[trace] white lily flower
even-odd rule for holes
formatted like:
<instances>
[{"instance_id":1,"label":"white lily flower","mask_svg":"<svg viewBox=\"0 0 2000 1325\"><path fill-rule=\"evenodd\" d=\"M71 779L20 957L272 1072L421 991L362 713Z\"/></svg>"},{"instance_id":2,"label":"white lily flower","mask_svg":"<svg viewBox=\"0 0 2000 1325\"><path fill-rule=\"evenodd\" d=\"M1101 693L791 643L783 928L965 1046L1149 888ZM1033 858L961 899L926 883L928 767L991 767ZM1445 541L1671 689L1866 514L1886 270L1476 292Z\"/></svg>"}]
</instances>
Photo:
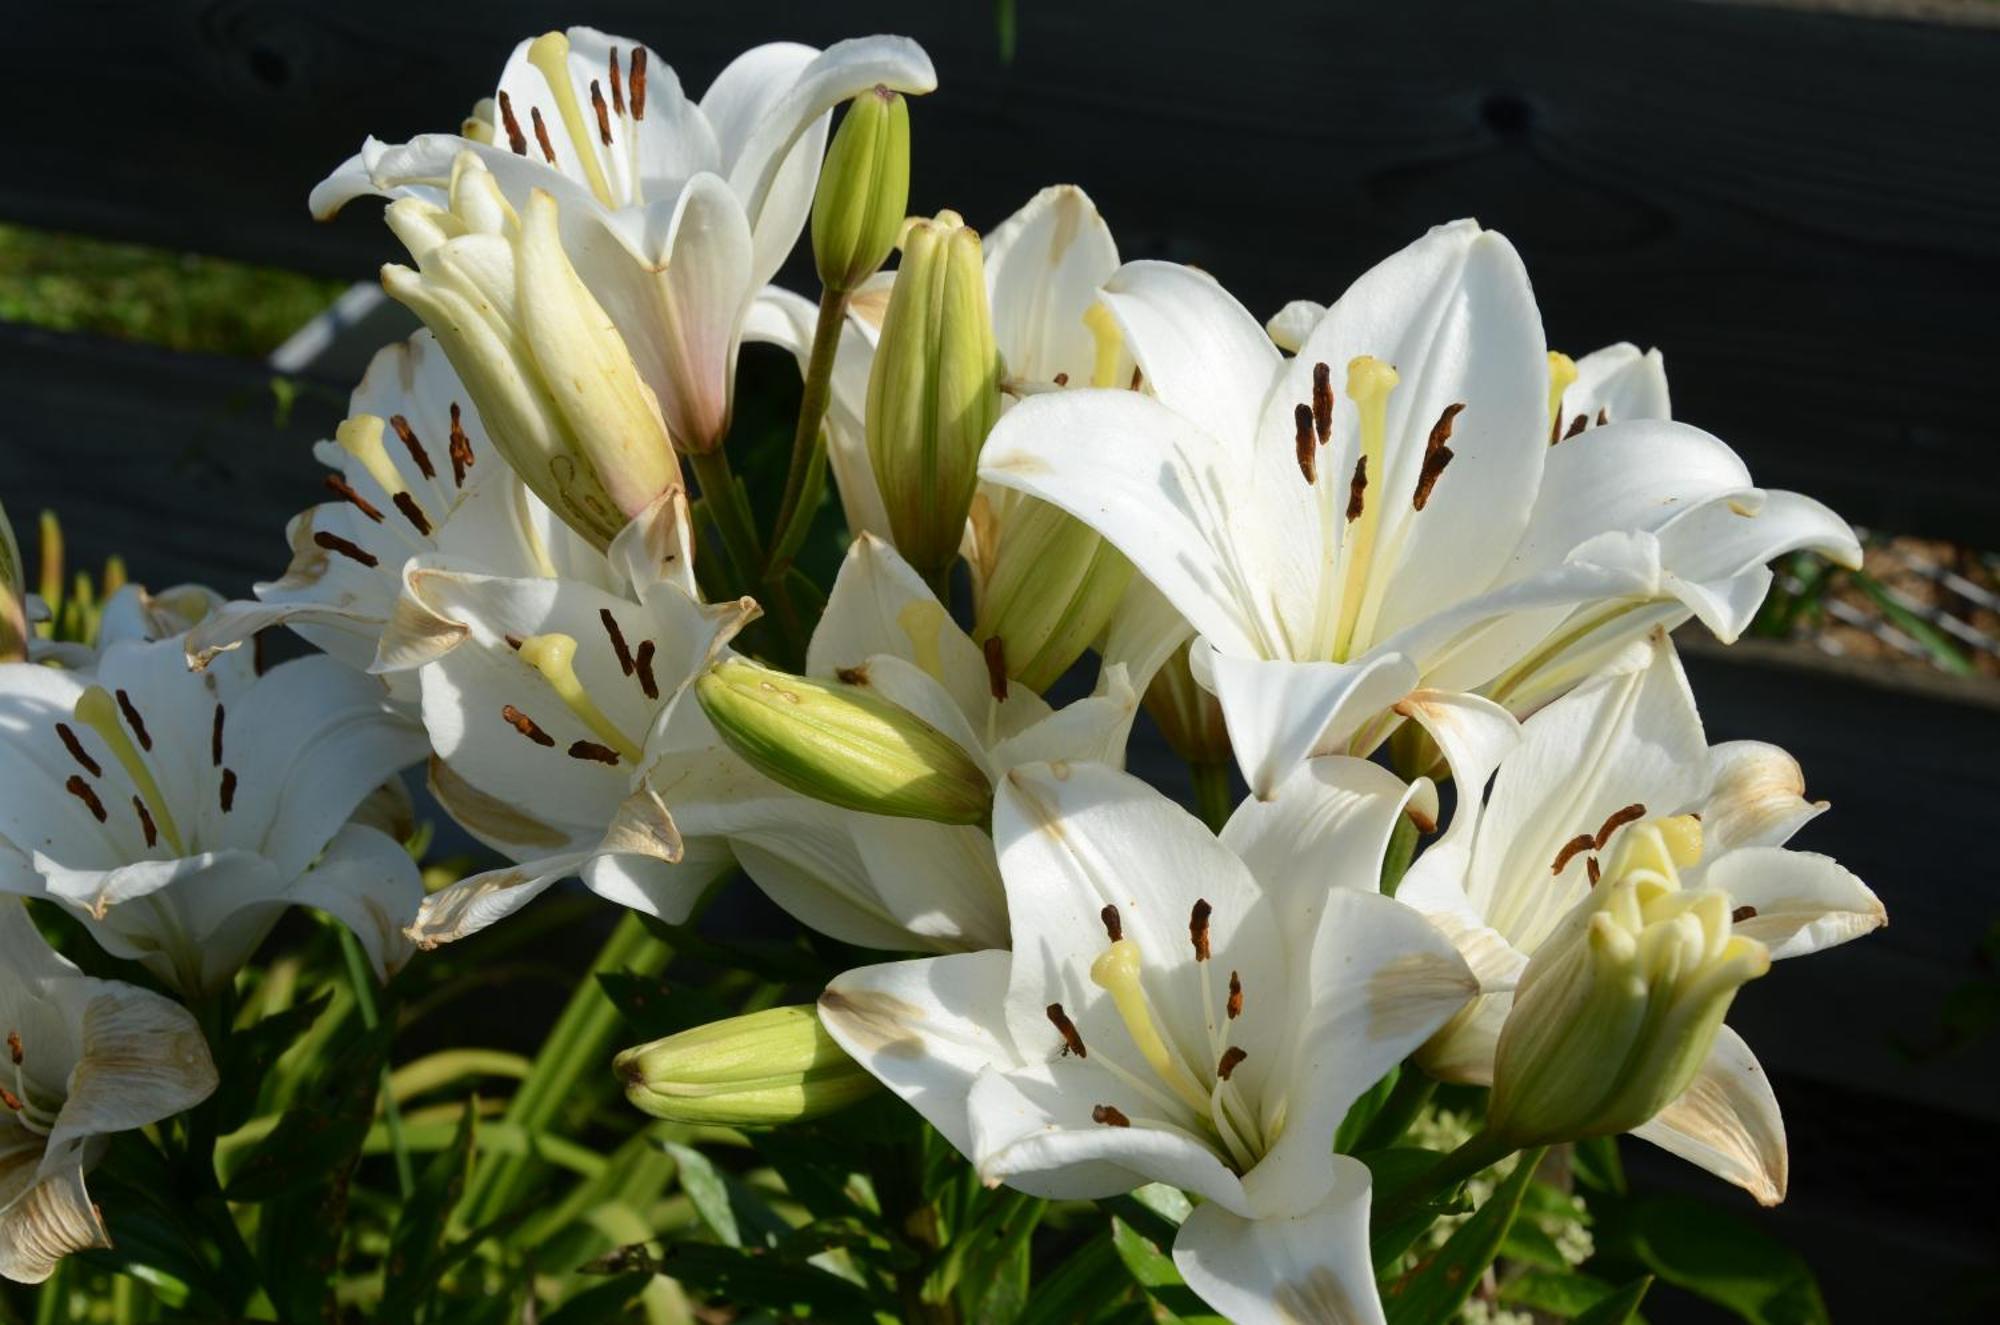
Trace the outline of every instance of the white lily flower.
<instances>
[{"instance_id":1,"label":"white lily flower","mask_svg":"<svg viewBox=\"0 0 2000 1325\"><path fill-rule=\"evenodd\" d=\"M848 1052L922 1113L992 1181L1052 1199L1093 1199L1164 1181L1203 1198L1176 1238L1174 1259L1195 1292L1237 1321L1382 1321L1367 1248L1369 1173L1357 1160L1333 1154L1334 1131L1353 1101L1461 1006L1477 986L1461 958L1419 916L1374 892L1386 842L1414 789L1366 762L1328 758L1298 768L1273 803L1247 805L1218 840L1190 815L1134 778L1084 763L1016 767L999 786L993 823L1012 925L1012 948L867 967L838 977L820 998L822 1021Z\"/></svg>"},{"instance_id":2,"label":"white lily flower","mask_svg":"<svg viewBox=\"0 0 2000 1325\"><path fill-rule=\"evenodd\" d=\"M1489 797L1477 795L1494 765L1492 749L1454 755L1464 793L1449 829L1413 865L1396 894L1454 937L1490 990L1420 1051L1425 1068L1444 1079L1485 1084L1492 1079L1495 1047L1521 973L1638 834L1659 827L1679 854L1681 891L1726 893L1732 933L1758 941L1777 959L1801 955L1849 941L1887 922L1883 905L1860 880L1826 856L1783 848L1783 843L1827 805L1805 801L1799 765L1779 748L1747 740L1709 746L1678 659L1663 635L1629 648L1607 673L1545 707L1523 725L1521 744L1500 760ZM1725 1026L1693 1087L1637 1133L1775 1204L1787 1182L1784 1132L1775 1097L1749 1048Z\"/></svg>"},{"instance_id":3,"label":"white lily flower","mask_svg":"<svg viewBox=\"0 0 2000 1325\"><path fill-rule=\"evenodd\" d=\"M108 1135L149 1125L195 1106L216 1089L217 1073L199 1027L188 1011L160 995L127 984L87 977L46 945L20 901L0 897L0 1026L5 1026L7 1062L0 1064L0 1277L28 1285L46 1281L61 1258L75 1251L112 1245L86 1189L84 1175L102 1155Z\"/></svg>"},{"instance_id":4,"label":"white lily flower","mask_svg":"<svg viewBox=\"0 0 2000 1325\"><path fill-rule=\"evenodd\" d=\"M313 190L311 209L323 218L362 193L444 202L458 153L476 152L517 211L536 188L559 202L564 247L581 278L627 344L678 445L697 452L714 449L728 432L737 351L750 308L795 244L809 213L832 108L877 84L908 94L935 87L935 71L921 48L907 38L879 36L843 41L823 51L785 42L756 47L731 62L697 104L686 97L673 69L642 43L580 27L519 43L502 73L496 101L498 143L433 133L396 147L373 140Z\"/></svg>"},{"instance_id":5,"label":"white lily flower","mask_svg":"<svg viewBox=\"0 0 2000 1325\"><path fill-rule=\"evenodd\" d=\"M428 329L378 351L351 397L348 416L334 439L318 442L313 453L330 471L323 481L334 498L298 514L287 527L292 559L282 578L253 586L258 601L232 603L206 616L187 636L188 656L199 666L270 626L285 625L325 652L362 671L374 665L378 644L400 598L404 566L417 556L498 576L558 576L613 588L624 582L611 561L552 513L496 455L467 391ZM387 679L396 698L413 704L417 694L412 676L392 673Z\"/></svg>"},{"instance_id":6,"label":"white lily flower","mask_svg":"<svg viewBox=\"0 0 2000 1325\"><path fill-rule=\"evenodd\" d=\"M690 724L682 745L656 762L652 777L684 833L725 835L742 867L771 898L804 924L849 943L892 950L962 951L1006 945L1009 932L1005 898L992 839L981 828L842 810L780 787L727 752L718 758L712 729L696 737ZM1120 765L1138 700L1121 667L1111 667L1098 693L1056 710L1027 687L1006 682L914 571L887 543L866 534L851 546L808 650L807 674L861 685L922 719L962 749L995 785L1015 766L1049 759Z\"/></svg>"},{"instance_id":7,"label":"white lily flower","mask_svg":"<svg viewBox=\"0 0 2000 1325\"><path fill-rule=\"evenodd\" d=\"M213 991L233 977L289 905L323 909L357 933L379 975L395 968L409 953L399 934L423 894L416 867L398 841L353 819L365 800L425 752L422 730L388 704L380 683L324 656L295 660L257 676L246 658L230 658L202 673L189 672L179 640L115 643L83 675L30 664L0 666L0 771L8 790L0 800L0 891L49 898L71 909L108 953L140 961L167 984L190 997Z\"/></svg>"},{"instance_id":8,"label":"white lily flower","mask_svg":"<svg viewBox=\"0 0 2000 1325\"><path fill-rule=\"evenodd\" d=\"M1103 299L1142 371L1146 391L1069 391L1026 399L1000 420L983 455L982 476L1069 509L1123 551L1203 637L1191 661L1222 702L1242 769L1260 796L1310 752L1370 752L1399 721L1391 706L1415 687L1473 691L1529 657L1576 606L1593 603L1592 630L1629 640L1657 625L1656 605L1676 620L1692 612L1730 639L1753 613L1768 559L1806 545L1852 560L1859 550L1844 522L1806 498L1754 489L1740 461L1718 440L1679 423L1617 420L1570 445L1549 447L1549 361L1526 273L1506 240L1467 221L1440 227L1363 276L1301 339L1298 356L1285 360L1260 325L1206 274L1166 263L1128 263L1106 286Z\"/></svg>"}]
</instances>

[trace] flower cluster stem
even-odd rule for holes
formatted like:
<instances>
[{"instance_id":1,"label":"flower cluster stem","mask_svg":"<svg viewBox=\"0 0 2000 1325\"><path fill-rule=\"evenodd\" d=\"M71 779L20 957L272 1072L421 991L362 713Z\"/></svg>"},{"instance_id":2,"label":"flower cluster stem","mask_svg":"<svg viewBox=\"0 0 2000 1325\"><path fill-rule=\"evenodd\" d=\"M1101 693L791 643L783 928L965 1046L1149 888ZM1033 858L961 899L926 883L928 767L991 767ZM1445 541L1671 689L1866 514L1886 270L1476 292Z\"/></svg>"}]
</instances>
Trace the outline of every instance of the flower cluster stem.
<instances>
[{"instance_id":1,"label":"flower cluster stem","mask_svg":"<svg viewBox=\"0 0 2000 1325\"><path fill-rule=\"evenodd\" d=\"M815 513L806 499L812 473L824 465L825 436L823 426L830 398L831 380L849 300L847 291L825 288L822 292L807 364L786 483L763 571L765 584L781 581Z\"/></svg>"},{"instance_id":2,"label":"flower cluster stem","mask_svg":"<svg viewBox=\"0 0 2000 1325\"><path fill-rule=\"evenodd\" d=\"M1515 1153L1515 1148L1482 1129L1419 1177L1381 1203L1373 1218L1375 1226L1382 1227L1412 1214L1463 1182Z\"/></svg>"},{"instance_id":3,"label":"flower cluster stem","mask_svg":"<svg viewBox=\"0 0 2000 1325\"><path fill-rule=\"evenodd\" d=\"M1354 1152L1360 1153L1392 1147L1399 1141L1436 1090L1437 1081L1406 1060L1390 1093L1355 1143Z\"/></svg>"},{"instance_id":4,"label":"flower cluster stem","mask_svg":"<svg viewBox=\"0 0 2000 1325\"><path fill-rule=\"evenodd\" d=\"M1193 782L1197 808L1200 816L1211 830L1219 833L1230 817L1234 808L1230 784L1230 772L1227 764L1191 762L1189 766Z\"/></svg>"},{"instance_id":5,"label":"flower cluster stem","mask_svg":"<svg viewBox=\"0 0 2000 1325\"><path fill-rule=\"evenodd\" d=\"M385 1057L380 1069L379 1094L381 1098L384 1124L392 1150L399 1191L403 1200L409 1200L415 1189L414 1168L406 1138L400 1108L391 1090L391 1068ZM358 938L343 924L337 928L345 964L356 998L356 1007L364 1028L372 1032L380 1025L381 1016L375 994L374 977Z\"/></svg>"}]
</instances>

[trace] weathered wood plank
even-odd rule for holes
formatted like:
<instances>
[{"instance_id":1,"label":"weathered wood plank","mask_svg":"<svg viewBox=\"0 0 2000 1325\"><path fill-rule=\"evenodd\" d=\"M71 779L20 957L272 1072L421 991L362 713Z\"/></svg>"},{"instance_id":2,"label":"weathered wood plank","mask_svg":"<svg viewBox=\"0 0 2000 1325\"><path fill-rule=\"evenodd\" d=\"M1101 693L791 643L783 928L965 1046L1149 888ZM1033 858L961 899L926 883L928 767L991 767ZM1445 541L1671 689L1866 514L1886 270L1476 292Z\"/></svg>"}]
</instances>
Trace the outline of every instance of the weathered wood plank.
<instances>
[{"instance_id":1,"label":"weathered wood plank","mask_svg":"<svg viewBox=\"0 0 2000 1325\"><path fill-rule=\"evenodd\" d=\"M1990 445L1991 310L2000 289L2000 128L1983 97L2000 72L2000 31L1670 0L1556 0L1529 10L1448 0L1390 6L1289 0L1228 22L1207 6L1021 4L1019 59L1000 67L985 4L908 8L885 2L767 9L609 0L588 10L600 24L649 37L698 89L743 45L783 34L821 42L855 31L913 30L937 58L944 90L918 113L918 207L953 206L990 225L1046 180L1072 179L1093 190L1131 254L1203 263L1261 312L1295 296L1331 297L1361 267L1434 222L1470 212L1507 231L1527 254L1555 343L1579 351L1621 337L1667 349L1680 413L1737 443L1765 482L1809 490L1866 523L1981 542L1994 537L2000 452ZM396 252L371 206L324 228L304 220L308 186L370 131L392 138L450 124L489 84L514 37L575 17L574 4L521 0L467 7L211 0L144 6L76 0L37 8L0 52L0 118L13 126L0 215L362 276Z\"/></svg>"}]
</instances>

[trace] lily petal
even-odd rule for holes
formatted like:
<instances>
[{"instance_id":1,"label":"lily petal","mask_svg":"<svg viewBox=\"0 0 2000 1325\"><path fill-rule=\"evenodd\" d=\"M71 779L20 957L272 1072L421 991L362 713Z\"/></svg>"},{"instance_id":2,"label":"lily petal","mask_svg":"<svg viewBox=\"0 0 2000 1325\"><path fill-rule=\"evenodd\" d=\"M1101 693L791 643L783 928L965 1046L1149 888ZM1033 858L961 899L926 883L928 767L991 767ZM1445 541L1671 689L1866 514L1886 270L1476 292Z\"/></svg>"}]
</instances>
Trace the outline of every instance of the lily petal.
<instances>
[{"instance_id":1,"label":"lily petal","mask_svg":"<svg viewBox=\"0 0 2000 1325\"><path fill-rule=\"evenodd\" d=\"M1650 1122L1633 1133L1745 1189L1763 1205L1770 1206L1783 1202L1788 1184L1788 1154L1782 1117L1770 1081L1746 1043L1730 1028L1723 1025L1692 1086Z\"/></svg>"},{"instance_id":2,"label":"lily petal","mask_svg":"<svg viewBox=\"0 0 2000 1325\"><path fill-rule=\"evenodd\" d=\"M1796 759L1777 746L1752 740L1720 743L1710 749L1710 765L1714 781L1702 810L1703 841L1711 852L1749 846L1781 846L1809 822L1830 807L1828 801L1807 802L1803 773Z\"/></svg>"},{"instance_id":3,"label":"lily petal","mask_svg":"<svg viewBox=\"0 0 2000 1325\"><path fill-rule=\"evenodd\" d=\"M1372 1181L1366 1166L1349 1156L1333 1156L1335 1181L1322 1200L1309 1210L1287 1217L1243 1218L1212 1202L1198 1206L1182 1226L1173 1247L1173 1260L1186 1282L1204 1301L1238 1325L1379 1325L1384 1319L1369 1254L1369 1213Z\"/></svg>"},{"instance_id":4,"label":"lily petal","mask_svg":"<svg viewBox=\"0 0 2000 1325\"><path fill-rule=\"evenodd\" d=\"M1197 680L1209 685L1222 705L1234 752L1253 794L1268 799L1289 770L1311 754L1339 752L1368 719L1393 705L1418 686L1421 675L1411 661L1398 653L1375 654L1352 663L1294 662L1234 656L1198 642L1189 657Z\"/></svg>"},{"instance_id":5,"label":"lily petal","mask_svg":"<svg viewBox=\"0 0 2000 1325\"><path fill-rule=\"evenodd\" d=\"M1743 917L1732 924L1733 931L1765 943L1775 960L1835 947L1887 924L1885 906L1859 878L1825 855L1774 847L1744 847L1717 856L1696 875L1696 884L1727 892Z\"/></svg>"}]
</instances>

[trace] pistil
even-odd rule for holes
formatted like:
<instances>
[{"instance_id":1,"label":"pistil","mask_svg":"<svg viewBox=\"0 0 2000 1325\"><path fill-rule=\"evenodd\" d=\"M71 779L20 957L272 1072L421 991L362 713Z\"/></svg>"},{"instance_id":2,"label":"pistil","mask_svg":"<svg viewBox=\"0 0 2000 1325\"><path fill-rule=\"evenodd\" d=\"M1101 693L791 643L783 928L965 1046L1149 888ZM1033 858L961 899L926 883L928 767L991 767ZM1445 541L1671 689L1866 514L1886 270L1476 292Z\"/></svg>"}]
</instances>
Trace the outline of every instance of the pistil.
<instances>
[{"instance_id":1,"label":"pistil","mask_svg":"<svg viewBox=\"0 0 2000 1325\"><path fill-rule=\"evenodd\" d=\"M358 461L420 535L429 535L433 523L404 480L391 459L384 443L385 421L377 416L361 413L343 421L335 428L335 440L341 449ZM409 431L407 421L400 421L399 434Z\"/></svg>"},{"instance_id":2,"label":"pistil","mask_svg":"<svg viewBox=\"0 0 2000 1325\"><path fill-rule=\"evenodd\" d=\"M569 72L570 43L562 32L551 31L534 40L527 50L528 62L541 73L555 99L557 109L594 195L604 206L613 208L617 206L594 149ZM609 128L600 110L600 130L608 144Z\"/></svg>"},{"instance_id":3,"label":"pistil","mask_svg":"<svg viewBox=\"0 0 2000 1325\"><path fill-rule=\"evenodd\" d=\"M1109 309L1101 303L1093 303L1085 312L1083 320L1093 337L1095 352L1090 385L1097 388L1109 388L1118 386L1118 365L1123 346L1122 332Z\"/></svg>"},{"instance_id":4,"label":"pistil","mask_svg":"<svg viewBox=\"0 0 2000 1325\"><path fill-rule=\"evenodd\" d=\"M78 722L91 729L106 745L128 776L151 815L153 822L176 856L187 855L182 836L152 771L141 753L121 724L119 705L103 687L94 685L85 689L76 699L73 715Z\"/></svg>"},{"instance_id":5,"label":"pistil","mask_svg":"<svg viewBox=\"0 0 2000 1325\"><path fill-rule=\"evenodd\" d=\"M518 651L520 658L536 670L573 714L603 740L607 746L635 765L641 760L643 750L606 716L591 699L575 673L573 663L577 645L573 637L558 632L524 638Z\"/></svg>"},{"instance_id":6,"label":"pistil","mask_svg":"<svg viewBox=\"0 0 2000 1325\"><path fill-rule=\"evenodd\" d=\"M1345 541L1345 572L1339 578L1337 617L1322 591L1321 628L1315 630L1315 656L1344 662L1350 655L1369 580L1383 503L1358 494L1361 510L1348 522ZM1363 354L1349 363L1347 392L1358 408L1360 427L1358 473L1386 475L1386 409L1389 396L1400 380L1393 366ZM1324 626L1332 625L1331 639L1325 637Z\"/></svg>"},{"instance_id":7,"label":"pistil","mask_svg":"<svg viewBox=\"0 0 2000 1325\"><path fill-rule=\"evenodd\" d=\"M1140 976L1142 959L1137 942L1128 938L1113 943L1093 963L1090 973L1093 982L1110 994L1131 1039L1154 1073L1192 1110L1206 1120L1210 1115L1210 1098L1165 1041L1158 1028Z\"/></svg>"}]
</instances>

